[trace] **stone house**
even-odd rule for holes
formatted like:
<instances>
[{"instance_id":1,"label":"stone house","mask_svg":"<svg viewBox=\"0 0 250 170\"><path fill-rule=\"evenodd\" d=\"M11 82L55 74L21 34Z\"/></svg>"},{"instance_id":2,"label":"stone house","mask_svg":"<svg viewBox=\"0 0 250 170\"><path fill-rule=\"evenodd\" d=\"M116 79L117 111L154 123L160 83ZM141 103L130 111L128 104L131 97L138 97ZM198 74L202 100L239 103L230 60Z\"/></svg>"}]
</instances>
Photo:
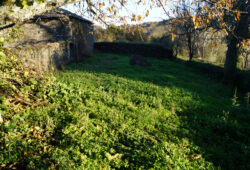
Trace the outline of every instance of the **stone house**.
<instances>
[{"instance_id":1,"label":"stone house","mask_svg":"<svg viewBox=\"0 0 250 170\"><path fill-rule=\"evenodd\" d=\"M4 48L9 48L15 54L19 57L24 58L25 64L30 65L35 65L43 70L48 70L49 68L54 66L59 67L70 62L80 60L85 57L91 56L93 52L94 42L93 31L93 27L92 22L81 17L66 10L62 9L57 9L35 17L22 23L15 24L6 28L0 28L0 37L4 37L7 41L4 46Z\"/></svg>"}]
</instances>

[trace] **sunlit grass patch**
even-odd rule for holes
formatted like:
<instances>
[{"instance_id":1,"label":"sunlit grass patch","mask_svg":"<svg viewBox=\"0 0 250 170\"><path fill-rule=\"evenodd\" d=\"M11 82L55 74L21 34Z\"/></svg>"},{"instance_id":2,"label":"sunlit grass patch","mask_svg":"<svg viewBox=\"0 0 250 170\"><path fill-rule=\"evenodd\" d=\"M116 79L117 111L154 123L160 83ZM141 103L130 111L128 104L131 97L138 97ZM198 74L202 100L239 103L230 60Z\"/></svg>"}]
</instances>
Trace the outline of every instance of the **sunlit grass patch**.
<instances>
[{"instance_id":1,"label":"sunlit grass patch","mask_svg":"<svg viewBox=\"0 0 250 170\"><path fill-rule=\"evenodd\" d=\"M9 142L12 150L5 149L0 159L1 163L7 166L15 164L21 167L37 168L57 168L61 167L70 169L74 168L87 169L111 168L122 169L209 169L216 169L220 167L224 169L245 169L249 168L248 161L249 153L249 109L244 105L240 95L236 94L239 98L234 99L234 89L230 86L225 86L185 65L174 61L164 60L148 59L152 63L152 67L129 66L129 56L125 55L98 53L91 58L86 59L80 63L74 63L66 67L65 70L56 74L56 83L54 89L48 89L48 98L49 102L47 106L31 110L16 116L15 120L19 128L7 129L10 134L9 141L1 139L5 144ZM8 157L8 150L12 155ZM18 147L20 152L15 152Z\"/></svg>"}]
</instances>

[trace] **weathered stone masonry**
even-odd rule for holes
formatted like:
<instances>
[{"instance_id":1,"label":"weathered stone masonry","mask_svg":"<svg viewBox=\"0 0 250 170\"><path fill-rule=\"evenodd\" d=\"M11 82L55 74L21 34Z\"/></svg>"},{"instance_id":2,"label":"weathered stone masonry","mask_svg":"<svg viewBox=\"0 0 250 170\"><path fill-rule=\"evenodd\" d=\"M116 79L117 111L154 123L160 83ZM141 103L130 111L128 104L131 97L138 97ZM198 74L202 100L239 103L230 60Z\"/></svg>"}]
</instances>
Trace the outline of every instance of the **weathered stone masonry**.
<instances>
[{"instance_id":1,"label":"weathered stone masonry","mask_svg":"<svg viewBox=\"0 0 250 170\"><path fill-rule=\"evenodd\" d=\"M46 70L54 66L59 67L72 61L76 61L80 60L84 57L91 56L93 52L94 40L92 32L93 32L93 27L91 22L81 17L71 13L65 10L60 9L52 12L48 12L45 14L37 16L32 19L20 24L16 24L15 26L8 28L0 30L0 37L5 37L5 39L11 39L3 46L6 48L10 48L12 52L18 56L23 58L27 64L34 64L42 70ZM14 29L17 33L12 37L9 36Z\"/></svg>"}]
</instances>

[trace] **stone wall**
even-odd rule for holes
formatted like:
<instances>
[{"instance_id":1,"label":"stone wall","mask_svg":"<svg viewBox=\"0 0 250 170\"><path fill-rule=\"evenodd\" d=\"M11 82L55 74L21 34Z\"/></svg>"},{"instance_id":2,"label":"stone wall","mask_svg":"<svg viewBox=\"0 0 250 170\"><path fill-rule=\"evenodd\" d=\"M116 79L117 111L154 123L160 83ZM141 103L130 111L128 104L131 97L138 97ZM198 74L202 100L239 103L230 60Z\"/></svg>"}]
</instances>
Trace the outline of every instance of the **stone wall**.
<instances>
[{"instance_id":1,"label":"stone wall","mask_svg":"<svg viewBox=\"0 0 250 170\"><path fill-rule=\"evenodd\" d=\"M142 55L146 57L159 58L173 58L173 50L168 48L165 48L164 46L156 44L137 43L136 43L116 42L99 42L94 44L95 49L100 50L106 52L110 52L126 54L135 54Z\"/></svg>"},{"instance_id":2,"label":"stone wall","mask_svg":"<svg viewBox=\"0 0 250 170\"><path fill-rule=\"evenodd\" d=\"M4 39L8 39L8 43L5 43L5 47L12 47L10 48L24 46L30 44L42 43L49 42L66 41L66 40L70 41L72 36L71 33L69 24L69 20L63 19L62 20L56 19L44 19L42 20L39 19L35 20L31 20L21 24L17 26L11 27L0 31L0 36L6 38Z\"/></svg>"},{"instance_id":3,"label":"stone wall","mask_svg":"<svg viewBox=\"0 0 250 170\"><path fill-rule=\"evenodd\" d=\"M64 41L58 41L60 42L44 43L39 43L31 45L31 44L24 46L20 47L10 48L11 52L20 58L24 59L24 62L26 66L36 67L37 69L46 71L54 67L60 68L64 65L67 64L72 61L71 55L70 52L70 47L68 42Z\"/></svg>"}]
</instances>

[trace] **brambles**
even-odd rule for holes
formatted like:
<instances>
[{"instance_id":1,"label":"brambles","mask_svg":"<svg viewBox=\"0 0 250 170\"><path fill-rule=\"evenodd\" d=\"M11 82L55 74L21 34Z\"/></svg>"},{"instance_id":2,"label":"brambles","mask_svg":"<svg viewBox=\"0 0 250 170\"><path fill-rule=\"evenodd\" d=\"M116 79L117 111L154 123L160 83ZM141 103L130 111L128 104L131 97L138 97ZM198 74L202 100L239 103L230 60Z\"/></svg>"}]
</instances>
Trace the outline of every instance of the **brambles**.
<instances>
[{"instance_id":1,"label":"brambles","mask_svg":"<svg viewBox=\"0 0 250 170\"><path fill-rule=\"evenodd\" d=\"M38 148L42 147L39 143L39 141L44 139L44 131L38 125L34 125L32 121L30 123L27 116L30 116L32 111L37 107L48 103L47 94L49 89L52 88L53 76L47 76L40 71L30 67L25 67L21 59L18 59L14 56L6 49L2 49L4 41L2 38L0 44L0 115L1 117L0 130L1 128L0 137L1 154L0 159L1 168L23 167L27 166L25 162L19 161L25 158L29 159L31 162L38 159L30 158L30 154L35 155Z\"/></svg>"},{"instance_id":2,"label":"brambles","mask_svg":"<svg viewBox=\"0 0 250 170\"><path fill-rule=\"evenodd\" d=\"M39 105L45 103L45 96L46 90L50 85L51 78L45 76L43 72L30 67L25 67L21 59L17 59L16 57L12 55L10 51L1 49L0 50L0 58L1 56L0 63L0 95L4 100L10 107L12 111L22 109L26 106L34 107Z\"/></svg>"}]
</instances>

